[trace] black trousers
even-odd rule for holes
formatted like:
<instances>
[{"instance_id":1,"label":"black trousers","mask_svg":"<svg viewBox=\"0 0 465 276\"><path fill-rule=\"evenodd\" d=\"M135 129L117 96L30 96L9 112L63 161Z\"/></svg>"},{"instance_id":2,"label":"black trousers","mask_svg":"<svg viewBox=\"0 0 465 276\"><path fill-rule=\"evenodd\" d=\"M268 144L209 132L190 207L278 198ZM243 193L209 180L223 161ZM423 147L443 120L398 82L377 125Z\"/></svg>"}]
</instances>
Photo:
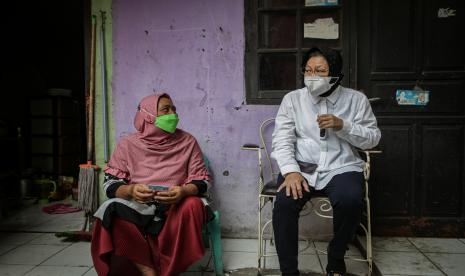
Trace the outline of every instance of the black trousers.
<instances>
[{"instance_id":1,"label":"black trousers","mask_svg":"<svg viewBox=\"0 0 465 276\"><path fill-rule=\"evenodd\" d=\"M303 198L295 200L291 197L286 196L285 189L281 190L276 196L273 211L273 226L275 237L276 247L282 275L299 275L298 266L298 223L300 212L308 200L318 192L318 195L322 193L328 196L333 209L333 227L334 235L328 246L328 263L326 268L326 272L335 271L346 273L344 258L345 253L348 248L348 243L353 239L356 230L360 222L363 205L363 189L364 178L362 172L347 172L333 177L326 187L320 191L315 191L312 187L308 193L304 191ZM278 180L279 185L285 180L280 174Z\"/></svg>"}]
</instances>

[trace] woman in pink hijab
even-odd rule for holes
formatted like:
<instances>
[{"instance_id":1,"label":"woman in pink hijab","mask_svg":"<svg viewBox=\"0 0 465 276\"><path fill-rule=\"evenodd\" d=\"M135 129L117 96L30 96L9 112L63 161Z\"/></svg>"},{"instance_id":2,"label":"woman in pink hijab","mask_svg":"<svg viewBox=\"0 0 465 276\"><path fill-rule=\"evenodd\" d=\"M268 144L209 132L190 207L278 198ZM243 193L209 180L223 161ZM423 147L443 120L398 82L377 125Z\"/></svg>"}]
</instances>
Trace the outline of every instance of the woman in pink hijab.
<instances>
[{"instance_id":1,"label":"woman in pink hijab","mask_svg":"<svg viewBox=\"0 0 465 276\"><path fill-rule=\"evenodd\" d=\"M178 120L175 107L167 94L146 96L140 103L134 121L136 132L122 139L117 145L105 170L105 178L104 189L109 199L103 203L95 214L97 219L94 226L91 250L95 269L99 275L156 275L167 276L178 275L203 256L205 252L201 235L202 226L206 222L207 210L200 196L206 192L210 177L205 166L201 150L195 138L187 132L176 128ZM158 190L161 185L168 190Z\"/></svg>"}]
</instances>

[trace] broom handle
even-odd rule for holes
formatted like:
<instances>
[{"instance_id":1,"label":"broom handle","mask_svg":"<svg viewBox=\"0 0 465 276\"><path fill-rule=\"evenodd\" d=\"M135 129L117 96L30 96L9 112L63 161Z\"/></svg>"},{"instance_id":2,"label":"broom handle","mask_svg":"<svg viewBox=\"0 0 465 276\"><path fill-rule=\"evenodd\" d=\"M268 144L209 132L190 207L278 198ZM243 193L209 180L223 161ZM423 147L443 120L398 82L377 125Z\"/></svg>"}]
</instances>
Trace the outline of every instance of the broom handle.
<instances>
[{"instance_id":1,"label":"broom handle","mask_svg":"<svg viewBox=\"0 0 465 276\"><path fill-rule=\"evenodd\" d=\"M100 52L101 58L102 92L102 112L103 134L104 160L106 164L108 161L108 127L107 122L108 124L107 113L107 102L106 104L107 96L107 82L106 84L107 79L106 58L105 34L105 27L106 11L100 11L101 15L101 39Z\"/></svg>"},{"instance_id":2,"label":"broom handle","mask_svg":"<svg viewBox=\"0 0 465 276\"><path fill-rule=\"evenodd\" d=\"M94 119L95 83L95 67L96 53L95 55L96 49L96 17L94 14L92 17L91 46L91 54L90 83L89 88L90 86L89 101L88 129L87 138L87 159L88 163L92 163L93 159L93 153Z\"/></svg>"}]
</instances>

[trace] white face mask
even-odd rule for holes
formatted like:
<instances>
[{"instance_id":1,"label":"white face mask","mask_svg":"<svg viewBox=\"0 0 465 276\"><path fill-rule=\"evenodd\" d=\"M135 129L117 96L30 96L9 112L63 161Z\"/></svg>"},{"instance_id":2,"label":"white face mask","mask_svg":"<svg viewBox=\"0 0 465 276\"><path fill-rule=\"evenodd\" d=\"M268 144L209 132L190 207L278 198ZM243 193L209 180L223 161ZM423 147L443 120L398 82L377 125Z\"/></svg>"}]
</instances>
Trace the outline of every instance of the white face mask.
<instances>
[{"instance_id":1,"label":"white face mask","mask_svg":"<svg viewBox=\"0 0 465 276\"><path fill-rule=\"evenodd\" d=\"M321 77L309 76L305 76L304 79L305 86L307 87L311 95L315 96L315 97L325 93L326 92L331 88L330 82L332 78L333 77Z\"/></svg>"}]
</instances>

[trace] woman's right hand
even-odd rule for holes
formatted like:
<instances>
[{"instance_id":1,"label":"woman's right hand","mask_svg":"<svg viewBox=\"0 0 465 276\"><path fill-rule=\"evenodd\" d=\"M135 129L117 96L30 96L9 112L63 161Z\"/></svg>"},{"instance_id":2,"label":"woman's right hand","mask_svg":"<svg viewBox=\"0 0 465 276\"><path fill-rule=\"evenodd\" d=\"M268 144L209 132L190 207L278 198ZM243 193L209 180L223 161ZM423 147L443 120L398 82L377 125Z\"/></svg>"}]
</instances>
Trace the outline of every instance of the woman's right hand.
<instances>
[{"instance_id":1,"label":"woman's right hand","mask_svg":"<svg viewBox=\"0 0 465 276\"><path fill-rule=\"evenodd\" d=\"M145 184L132 184L131 191L131 197L136 201L141 203L145 203L153 200L153 197L155 193L153 190L149 189L147 185Z\"/></svg>"}]
</instances>

